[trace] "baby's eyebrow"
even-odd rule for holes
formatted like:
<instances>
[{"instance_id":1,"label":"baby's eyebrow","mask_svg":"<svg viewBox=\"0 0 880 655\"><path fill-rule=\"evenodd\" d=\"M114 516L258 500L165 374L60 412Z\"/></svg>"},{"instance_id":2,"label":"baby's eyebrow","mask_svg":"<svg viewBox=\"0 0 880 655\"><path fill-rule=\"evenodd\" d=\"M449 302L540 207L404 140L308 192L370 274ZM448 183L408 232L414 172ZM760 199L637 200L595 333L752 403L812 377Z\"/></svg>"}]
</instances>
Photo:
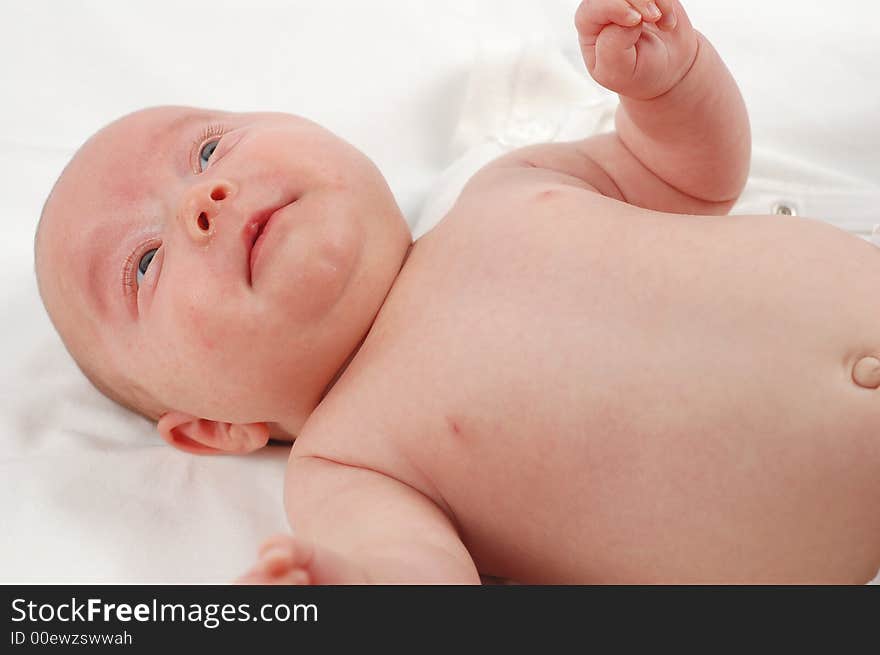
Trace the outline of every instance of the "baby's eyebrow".
<instances>
[{"instance_id":1,"label":"baby's eyebrow","mask_svg":"<svg viewBox=\"0 0 880 655\"><path fill-rule=\"evenodd\" d=\"M211 113L205 110L193 108L182 115L177 117L168 123L163 130L169 135L182 132L192 124L200 123L209 120Z\"/></svg>"}]
</instances>

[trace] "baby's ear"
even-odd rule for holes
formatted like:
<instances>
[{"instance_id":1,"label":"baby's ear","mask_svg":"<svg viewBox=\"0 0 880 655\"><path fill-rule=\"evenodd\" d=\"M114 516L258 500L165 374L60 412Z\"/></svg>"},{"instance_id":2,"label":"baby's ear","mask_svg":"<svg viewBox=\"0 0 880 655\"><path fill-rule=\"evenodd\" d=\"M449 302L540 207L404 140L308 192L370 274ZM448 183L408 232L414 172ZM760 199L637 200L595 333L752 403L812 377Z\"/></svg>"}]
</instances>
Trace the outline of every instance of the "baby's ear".
<instances>
[{"instance_id":1,"label":"baby's ear","mask_svg":"<svg viewBox=\"0 0 880 655\"><path fill-rule=\"evenodd\" d=\"M264 447L269 439L269 429L266 423L234 424L199 418L177 411L172 411L162 415L157 424L157 428L162 437L171 445L186 452L194 454L246 454Z\"/></svg>"}]
</instances>

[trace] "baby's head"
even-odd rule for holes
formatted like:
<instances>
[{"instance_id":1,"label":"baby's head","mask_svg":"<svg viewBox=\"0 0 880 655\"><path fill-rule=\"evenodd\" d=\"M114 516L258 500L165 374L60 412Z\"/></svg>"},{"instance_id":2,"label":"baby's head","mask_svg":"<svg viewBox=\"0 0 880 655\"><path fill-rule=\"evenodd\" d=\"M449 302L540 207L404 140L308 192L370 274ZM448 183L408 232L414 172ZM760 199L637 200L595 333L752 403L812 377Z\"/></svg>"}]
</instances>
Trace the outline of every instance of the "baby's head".
<instances>
[{"instance_id":1,"label":"baby's head","mask_svg":"<svg viewBox=\"0 0 880 655\"><path fill-rule=\"evenodd\" d=\"M246 452L264 446L269 436L295 436L368 330L396 276L412 239L387 183L372 162L352 146L310 121L282 113L232 113L181 107L156 107L129 114L103 128L84 144L63 171L46 202L35 239L35 262L40 292L48 312L69 352L96 387L114 400L156 421L163 438L189 452Z\"/></svg>"}]
</instances>

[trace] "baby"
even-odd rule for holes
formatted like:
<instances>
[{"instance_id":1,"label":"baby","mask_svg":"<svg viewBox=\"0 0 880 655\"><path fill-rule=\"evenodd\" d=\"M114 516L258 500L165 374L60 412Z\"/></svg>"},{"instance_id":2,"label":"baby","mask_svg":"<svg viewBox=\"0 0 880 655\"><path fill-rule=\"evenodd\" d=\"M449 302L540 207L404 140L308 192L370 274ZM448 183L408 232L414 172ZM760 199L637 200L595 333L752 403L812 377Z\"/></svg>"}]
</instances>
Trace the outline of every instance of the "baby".
<instances>
[{"instance_id":1,"label":"baby","mask_svg":"<svg viewBox=\"0 0 880 655\"><path fill-rule=\"evenodd\" d=\"M295 535L274 536L241 581L249 583L479 583L479 573L530 583L857 583L871 580L880 565L880 318L875 298L880 258L875 246L824 222L791 216L726 216L745 184L750 156L749 124L737 86L711 44L692 25L678 0L584 0L574 17L586 68L597 82L621 95L615 131L576 142L530 146L500 157L473 176L444 220L415 244L387 185L374 165L356 149L306 119L278 113L230 113L179 107L151 108L123 117L92 136L67 166L47 200L35 240L40 295L69 351L92 382L110 397L153 420L165 441L190 453L249 453L273 438L294 441L286 474L285 505Z\"/></svg>"}]
</instances>

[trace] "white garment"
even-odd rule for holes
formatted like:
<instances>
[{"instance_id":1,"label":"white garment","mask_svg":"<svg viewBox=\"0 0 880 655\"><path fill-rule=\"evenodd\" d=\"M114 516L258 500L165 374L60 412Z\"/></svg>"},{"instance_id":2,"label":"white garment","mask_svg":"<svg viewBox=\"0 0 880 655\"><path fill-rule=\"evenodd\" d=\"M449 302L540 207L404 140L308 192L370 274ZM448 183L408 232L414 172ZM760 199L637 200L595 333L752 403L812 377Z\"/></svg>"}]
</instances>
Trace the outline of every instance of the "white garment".
<instances>
[{"instance_id":1,"label":"white garment","mask_svg":"<svg viewBox=\"0 0 880 655\"><path fill-rule=\"evenodd\" d=\"M618 96L596 85L583 70L576 70L553 41L542 39L508 41L497 39L484 41L475 61L450 149L451 164L441 175L412 226L414 238L419 238L436 225L453 205L463 187L474 173L484 165L507 152L534 143L573 140L613 129L613 118Z\"/></svg>"}]
</instances>

